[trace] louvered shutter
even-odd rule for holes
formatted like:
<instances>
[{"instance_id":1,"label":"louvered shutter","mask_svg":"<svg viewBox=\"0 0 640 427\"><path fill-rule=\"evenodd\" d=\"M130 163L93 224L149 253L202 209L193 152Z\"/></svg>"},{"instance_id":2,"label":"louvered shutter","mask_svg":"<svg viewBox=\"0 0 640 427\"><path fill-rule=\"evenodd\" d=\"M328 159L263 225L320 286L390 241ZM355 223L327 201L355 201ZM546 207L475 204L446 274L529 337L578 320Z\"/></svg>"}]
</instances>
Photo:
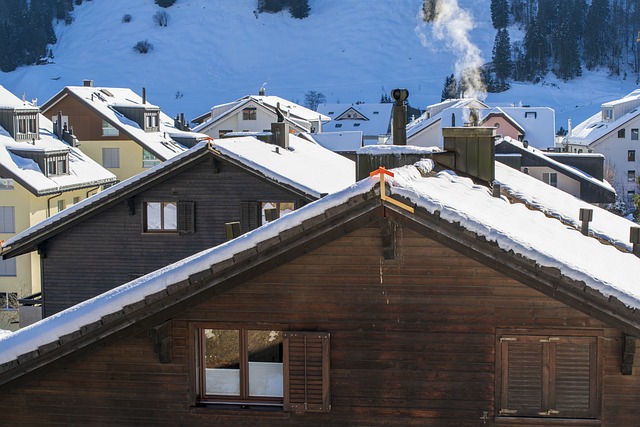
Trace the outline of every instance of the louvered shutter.
<instances>
[{"instance_id":1,"label":"louvered shutter","mask_svg":"<svg viewBox=\"0 0 640 427\"><path fill-rule=\"evenodd\" d=\"M260 226L260 203L253 201L246 201L241 203L241 228L243 233L254 229Z\"/></svg>"},{"instance_id":2,"label":"louvered shutter","mask_svg":"<svg viewBox=\"0 0 640 427\"><path fill-rule=\"evenodd\" d=\"M178 202L177 206L178 210L177 214L178 228L178 232L182 234L187 234L195 232L195 202L189 202L181 201L183 202Z\"/></svg>"},{"instance_id":3,"label":"louvered shutter","mask_svg":"<svg viewBox=\"0 0 640 427\"><path fill-rule=\"evenodd\" d=\"M503 337L501 341L502 373L502 390L500 415L525 416L537 416L543 407L543 348L540 342L540 337L517 336L519 337Z\"/></svg>"},{"instance_id":4,"label":"louvered shutter","mask_svg":"<svg viewBox=\"0 0 640 427\"><path fill-rule=\"evenodd\" d=\"M596 346L598 340L594 337L563 337L554 343L556 364L555 371L555 393L556 398L554 408L558 412L556 416L564 418L586 418L595 417L598 399L596 391L597 373Z\"/></svg>"},{"instance_id":5,"label":"louvered shutter","mask_svg":"<svg viewBox=\"0 0 640 427\"><path fill-rule=\"evenodd\" d=\"M330 358L329 352L330 334L322 332L299 332L285 331L284 336L284 410L295 412L328 412L330 408L330 387L329 378L330 366L329 362Z\"/></svg>"}]
</instances>

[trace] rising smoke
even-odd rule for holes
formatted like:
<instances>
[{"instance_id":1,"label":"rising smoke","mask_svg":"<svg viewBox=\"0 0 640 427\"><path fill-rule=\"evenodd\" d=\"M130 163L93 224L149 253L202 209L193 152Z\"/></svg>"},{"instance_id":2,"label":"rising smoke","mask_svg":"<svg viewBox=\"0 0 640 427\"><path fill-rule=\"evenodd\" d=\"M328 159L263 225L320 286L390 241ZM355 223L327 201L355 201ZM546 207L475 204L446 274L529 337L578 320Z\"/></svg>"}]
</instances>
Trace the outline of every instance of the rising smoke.
<instances>
[{"instance_id":1,"label":"rising smoke","mask_svg":"<svg viewBox=\"0 0 640 427\"><path fill-rule=\"evenodd\" d=\"M473 18L467 10L460 8L457 0L426 0L419 14L420 23L416 28L416 32L424 46L436 50L444 43L447 49L452 51L457 59L455 65L455 74L465 89L464 97L472 97L482 100L486 99L486 88L481 77L480 68L484 62L479 48L471 41L469 33L475 26ZM427 34L429 25L431 28L431 41Z\"/></svg>"}]
</instances>

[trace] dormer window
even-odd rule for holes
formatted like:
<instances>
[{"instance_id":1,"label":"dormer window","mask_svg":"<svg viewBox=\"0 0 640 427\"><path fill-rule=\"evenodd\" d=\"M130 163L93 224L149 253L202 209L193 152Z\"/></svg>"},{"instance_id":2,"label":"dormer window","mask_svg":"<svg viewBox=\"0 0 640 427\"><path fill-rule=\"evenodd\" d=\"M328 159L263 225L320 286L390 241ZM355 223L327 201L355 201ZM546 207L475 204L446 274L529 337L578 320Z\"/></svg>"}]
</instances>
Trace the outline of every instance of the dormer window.
<instances>
[{"instance_id":1,"label":"dormer window","mask_svg":"<svg viewBox=\"0 0 640 427\"><path fill-rule=\"evenodd\" d=\"M63 154L58 154L47 156L45 157L46 161L46 169L45 173L48 177L52 176L67 175L69 170L68 166L69 160L68 153Z\"/></svg>"},{"instance_id":2,"label":"dormer window","mask_svg":"<svg viewBox=\"0 0 640 427\"><path fill-rule=\"evenodd\" d=\"M150 132L155 132L159 131L159 112L155 111L151 112L145 112L145 131Z\"/></svg>"},{"instance_id":3,"label":"dormer window","mask_svg":"<svg viewBox=\"0 0 640 427\"><path fill-rule=\"evenodd\" d=\"M603 108L602 113L602 120L606 122L610 122L614 120L613 117L613 109L611 108Z\"/></svg>"},{"instance_id":4,"label":"dormer window","mask_svg":"<svg viewBox=\"0 0 640 427\"><path fill-rule=\"evenodd\" d=\"M39 139L38 126L38 112L31 113L17 113L15 116L15 124L14 128L16 132L15 131L14 139L17 141L22 141L26 140Z\"/></svg>"}]
</instances>

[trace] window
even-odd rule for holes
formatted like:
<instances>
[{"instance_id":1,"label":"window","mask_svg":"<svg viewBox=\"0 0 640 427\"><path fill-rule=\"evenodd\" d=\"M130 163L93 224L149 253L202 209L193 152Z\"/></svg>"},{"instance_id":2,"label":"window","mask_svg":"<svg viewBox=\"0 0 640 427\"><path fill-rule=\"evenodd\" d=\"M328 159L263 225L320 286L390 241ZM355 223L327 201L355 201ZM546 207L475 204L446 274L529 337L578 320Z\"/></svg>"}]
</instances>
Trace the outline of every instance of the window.
<instances>
[{"instance_id":1,"label":"window","mask_svg":"<svg viewBox=\"0 0 640 427\"><path fill-rule=\"evenodd\" d=\"M46 175L49 176L64 175L68 173L68 155L64 154L59 155L51 155L46 158L47 166Z\"/></svg>"},{"instance_id":2,"label":"window","mask_svg":"<svg viewBox=\"0 0 640 427\"><path fill-rule=\"evenodd\" d=\"M341 128L342 126L342 124L340 123L338 124L337 125L336 123L335 128Z\"/></svg>"},{"instance_id":3,"label":"window","mask_svg":"<svg viewBox=\"0 0 640 427\"><path fill-rule=\"evenodd\" d=\"M283 216L291 212L295 209L295 202L261 202L261 208L262 216L261 214L262 224L270 222Z\"/></svg>"},{"instance_id":4,"label":"window","mask_svg":"<svg viewBox=\"0 0 640 427\"><path fill-rule=\"evenodd\" d=\"M195 232L195 202L177 202L149 202L145 203L145 232L177 232L183 234Z\"/></svg>"},{"instance_id":5,"label":"window","mask_svg":"<svg viewBox=\"0 0 640 427\"><path fill-rule=\"evenodd\" d=\"M150 168L156 165L161 163L161 161L151 153L147 150L143 150L143 168Z\"/></svg>"},{"instance_id":6,"label":"window","mask_svg":"<svg viewBox=\"0 0 640 427\"><path fill-rule=\"evenodd\" d=\"M354 127L359 127L360 125L360 123L354 123Z\"/></svg>"},{"instance_id":7,"label":"window","mask_svg":"<svg viewBox=\"0 0 640 427\"><path fill-rule=\"evenodd\" d=\"M145 116L146 117L145 130L150 131L158 131L159 129L159 114L157 113L146 113Z\"/></svg>"},{"instance_id":8,"label":"window","mask_svg":"<svg viewBox=\"0 0 640 427\"><path fill-rule=\"evenodd\" d=\"M635 150L628 150L628 161L633 162L631 161L635 161Z\"/></svg>"},{"instance_id":9,"label":"window","mask_svg":"<svg viewBox=\"0 0 640 427\"><path fill-rule=\"evenodd\" d=\"M195 330L197 360L195 373L197 394L196 399L200 404L239 404L249 407L253 404L257 406L271 405L282 406L285 411L302 412L306 411L325 412L329 411L329 334L322 332L298 332L282 331L278 326L272 329L228 328L212 327L196 325Z\"/></svg>"},{"instance_id":10,"label":"window","mask_svg":"<svg viewBox=\"0 0 640 427\"><path fill-rule=\"evenodd\" d=\"M497 367L496 372L500 377L496 383L496 403L498 416L556 418L598 418L600 410L600 400L599 379L602 369L600 360L599 339L590 332L550 331L524 331L520 332L498 331L496 358Z\"/></svg>"},{"instance_id":11,"label":"window","mask_svg":"<svg viewBox=\"0 0 640 427\"><path fill-rule=\"evenodd\" d=\"M527 111L529 112L525 112L525 119L527 118L531 118L536 119L537 117L537 112L531 111Z\"/></svg>"},{"instance_id":12,"label":"window","mask_svg":"<svg viewBox=\"0 0 640 427\"><path fill-rule=\"evenodd\" d=\"M18 310L18 300L17 293L13 292L0 292L0 310Z\"/></svg>"},{"instance_id":13,"label":"window","mask_svg":"<svg viewBox=\"0 0 640 427\"><path fill-rule=\"evenodd\" d=\"M635 182L636 179L635 170L629 170L627 173L627 178L628 182Z\"/></svg>"},{"instance_id":14,"label":"window","mask_svg":"<svg viewBox=\"0 0 640 427\"><path fill-rule=\"evenodd\" d=\"M257 119L256 108L254 107L247 107L242 110L242 119L245 120L255 120Z\"/></svg>"},{"instance_id":15,"label":"window","mask_svg":"<svg viewBox=\"0 0 640 427\"><path fill-rule=\"evenodd\" d=\"M15 185L14 180L9 178L7 179L0 178L0 191L3 190L13 190L15 189Z\"/></svg>"},{"instance_id":16,"label":"window","mask_svg":"<svg viewBox=\"0 0 640 427\"><path fill-rule=\"evenodd\" d=\"M624 128L620 129L619 129L617 133L618 138L625 138L626 134L626 132Z\"/></svg>"},{"instance_id":17,"label":"window","mask_svg":"<svg viewBox=\"0 0 640 427\"><path fill-rule=\"evenodd\" d=\"M636 129L631 129L631 140L637 140L639 139L639 135L637 127Z\"/></svg>"},{"instance_id":18,"label":"window","mask_svg":"<svg viewBox=\"0 0 640 427\"><path fill-rule=\"evenodd\" d=\"M635 195L636 194L634 190L631 190L627 191L627 203L631 205L632 204L634 203L634 199Z\"/></svg>"},{"instance_id":19,"label":"window","mask_svg":"<svg viewBox=\"0 0 640 427\"><path fill-rule=\"evenodd\" d=\"M72 203L75 205L76 204L80 202L80 197L78 196L74 196L73 199Z\"/></svg>"},{"instance_id":20,"label":"window","mask_svg":"<svg viewBox=\"0 0 640 427\"><path fill-rule=\"evenodd\" d=\"M4 259L0 258L0 276L5 276L15 277L17 276L16 263L16 258Z\"/></svg>"},{"instance_id":21,"label":"window","mask_svg":"<svg viewBox=\"0 0 640 427\"><path fill-rule=\"evenodd\" d=\"M102 136L119 136L119 132L117 128L113 127L110 123L104 120L102 120Z\"/></svg>"},{"instance_id":22,"label":"window","mask_svg":"<svg viewBox=\"0 0 640 427\"><path fill-rule=\"evenodd\" d=\"M103 148L102 151L103 166L106 168L120 168L119 157L119 148Z\"/></svg>"},{"instance_id":23,"label":"window","mask_svg":"<svg viewBox=\"0 0 640 427\"><path fill-rule=\"evenodd\" d=\"M58 200L57 202L57 206L58 212L60 212L64 210L66 206L65 205L65 201L63 200Z\"/></svg>"},{"instance_id":24,"label":"window","mask_svg":"<svg viewBox=\"0 0 640 427\"><path fill-rule=\"evenodd\" d=\"M15 233L15 208L12 206L0 206L0 233Z\"/></svg>"},{"instance_id":25,"label":"window","mask_svg":"<svg viewBox=\"0 0 640 427\"><path fill-rule=\"evenodd\" d=\"M603 121L610 122L613 120L613 109L609 108L602 110L602 115Z\"/></svg>"},{"instance_id":26,"label":"window","mask_svg":"<svg viewBox=\"0 0 640 427\"><path fill-rule=\"evenodd\" d=\"M543 173L543 182L544 182L554 187L557 187L557 173Z\"/></svg>"},{"instance_id":27,"label":"window","mask_svg":"<svg viewBox=\"0 0 640 427\"><path fill-rule=\"evenodd\" d=\"M34 114L20 114L15 117L16 123L16 131L15 140L22 140L39 139L38 130L37 112Z\"/></svg>"}]
</instances>

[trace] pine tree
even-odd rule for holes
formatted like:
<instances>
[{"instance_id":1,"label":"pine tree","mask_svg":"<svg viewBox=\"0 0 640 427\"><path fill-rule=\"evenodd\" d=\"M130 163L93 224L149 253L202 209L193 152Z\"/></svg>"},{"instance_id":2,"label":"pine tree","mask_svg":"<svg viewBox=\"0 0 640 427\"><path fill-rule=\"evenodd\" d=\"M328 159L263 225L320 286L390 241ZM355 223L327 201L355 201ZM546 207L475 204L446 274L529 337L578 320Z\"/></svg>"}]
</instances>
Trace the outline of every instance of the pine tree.
<instances>
[{"instance_id":1,"label":"pine tree","mask_svg":"<svg viewBox=\"0 0 640 427\"><path fill-rule=\"evenodd\" d=\"M441 101L444 101L448 99L456 99L458 96L458 87L457 82L455 77L452 73L451 75L446 77L441 97Z\"/></svg>"},{"instance_id":2,"label":"pine tree","mask_svg":"<svg viewBox=\"0 0 640 427\"><path fill-rule=\"evenodd\" d=\"M547 44L545 36L541 31L541 27L538 25L538 21L535 17L527 28L524 40L525 55L522 68L526 80L534 81L540 76L545 74L547 70L548 59Z\"/></svg>"},{"instance_id":3,"label":"pine tree","mask_svg":"<svg viewBox=\"0 0 640 427\"><path fill-rule=\"evenodd\" d=\"M593 0L588 10L585 23L584 42L584 54L586 67L590 70L607 64L607 46L610 36L610 9L608 0Z\"/></svg>"},{"instance_id":4,"label":"pine tree","mask_svg":"<svg viewBox=\"0 0 640 427\"><path fill-rule=\"evenodd\" d=\"M309 0L291 0L290 11L291 16L298 19L303 19L309 16L310 11L310 7L308 1Z\"/></svg>"},{"instance_id":5,"label":"pine tree","mask_svg":"<svg viewBox=\"0 0 640 427\"><path fill-rule=\"evenodd\" d=\"M511 58L511 46L509 33L507 29L503 28L498 30L495 38L493 50L492 61L493 68L496 78L496 89L501 90L505 90L509 87L507 81L511 76L513 65Z\"/></svg>"},{"instance_id":6,"label":"pine tree","mask_svg":"<svg viewBox=\"0 0 640 427\"><path fill-rule=\"evenodd\" d=\"M506 28L508 25L508 19L509 17L508 10L509 12L507 0L491 0L490 8L493 27L496 29Z\"/></svg>"}]
</instances>

